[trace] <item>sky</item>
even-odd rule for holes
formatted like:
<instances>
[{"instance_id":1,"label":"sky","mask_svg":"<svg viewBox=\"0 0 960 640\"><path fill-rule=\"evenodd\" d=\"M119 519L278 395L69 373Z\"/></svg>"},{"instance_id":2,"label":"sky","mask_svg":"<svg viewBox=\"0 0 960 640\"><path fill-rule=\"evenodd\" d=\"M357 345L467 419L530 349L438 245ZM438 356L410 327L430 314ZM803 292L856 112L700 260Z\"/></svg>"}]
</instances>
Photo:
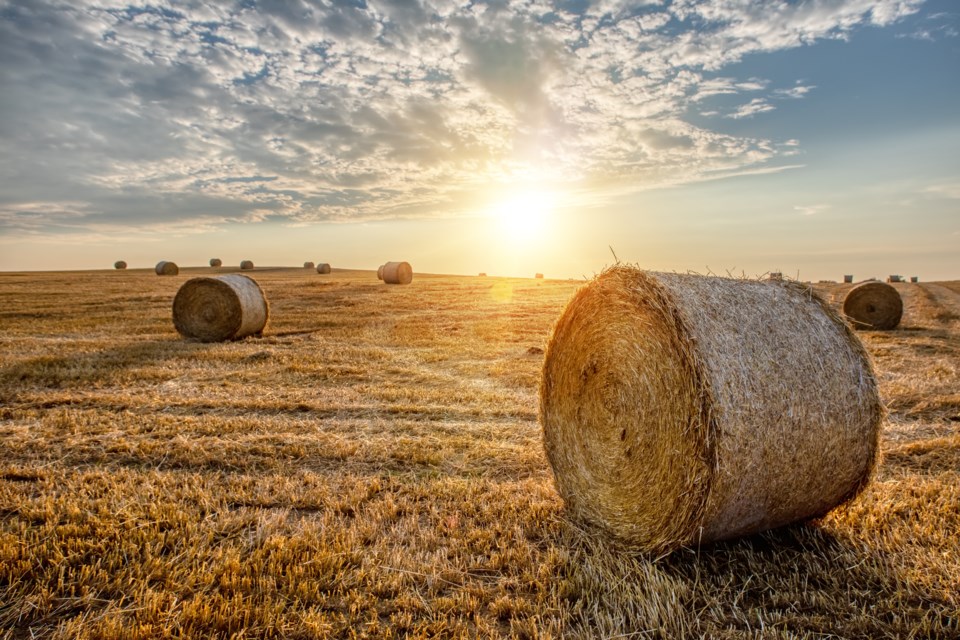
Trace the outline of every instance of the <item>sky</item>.
<instances>
[{"instance_id":1,"label":"sky","mask_svg":"<svg viewBox=\"0 0 960 640\"><path fill-rule=\"evenodd\" d=\"M182 266L204 266L210 258L275 266L327 261L335 267L374 269L387 260L407 260L418 272L583 278L620 259L650 269L756 277L773 270L804 280L916 275L924 280L960 279L960 8L956 0L496 0L253 0L227 1L0 0L0 271L110 268L120 258L136 269L169 259Z\"/></svg>"}]
</instances>

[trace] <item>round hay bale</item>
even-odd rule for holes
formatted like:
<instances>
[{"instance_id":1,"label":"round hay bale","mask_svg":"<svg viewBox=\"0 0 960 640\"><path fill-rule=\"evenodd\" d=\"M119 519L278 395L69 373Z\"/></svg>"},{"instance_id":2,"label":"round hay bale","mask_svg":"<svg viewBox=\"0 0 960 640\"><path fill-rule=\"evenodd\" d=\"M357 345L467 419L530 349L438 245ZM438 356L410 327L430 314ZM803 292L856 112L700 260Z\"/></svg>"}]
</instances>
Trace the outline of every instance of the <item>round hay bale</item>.
<instances>
[{"instance_id":1,"label":"round hay bale","mask_svg":"<svg viewBox=\"0 0 960 640\"><path fill-rule=\"evenodd\" d=\"M484 272L480 272L478 275L478 277L487 277L487 274Z\"/></svg>"},{"instance_id":2,"label":"round hay bale","mask_svg":"<svg viewBox=\"0 0 960 640\"><path fill-rule=\"evenodd\" d=\"M843 283L853 283L853 275L844 275L843 278Z\"/></svg>"},{"instance_id":3,"label":"round hay bale","mask_svg":"<svg viewBox=\"0 0 960 640\"><path fill-rule=\"evenodd\" d=\"M536 273L535 275L535 279L543 279L544 277L545 276L541 273Z\"/></svg>"},{"instance_id":4,"label":"round hay bale","mask_svg":"<svg viewBox=\"0 0 960 640\"><path fill-rule=\"evenodd\" d=\"M168 261L161 261L156 264L155 271L157 275L178 275L179 269L175 263Z\"/></svg>"},{"instance_id":5,"label":"round hay bale","mask_svg":"<svg viewBox=\"0 0 960 640\"><path fill-rule=\"evenodd\" d=\"M862 283L850 289L843 298L842 309L843 313L857 329L890 330L897 327L901 319L903 311L903 305L901 297L895 288L888 284L876 281Z\"/></svg>"},{"instance_id":6,"label":"round hay bale","mask_svg":"<svg viewBox=\"0 0 960 640\"><path fill-rule=\"evenodd\" d=\"M832 308L802 285L786 282L779 284L682 274L663 274L617 265L578 291L556 324L545 355L540 391L540 413L545 449L559 491L571 513L646 551L657 552L744 535L822 515L861 491L874 467L883 411L870 361L858 339Z\"/></svg>"},{"instance_id":7,"label":"round hay bale","mask_svg":"<svg viewBox=\"0 0 960 640\"><path fill-rule=\"evenodd\" d=\"M406 262L386 262L382 268L382 278L385 283L390 284L411 284L413 277L413 273L411 265Z\"/></svg>"},{"instance_id":8,"label":"round hay bale","mask_svg":"<svg viewBox=\"0 0 960 640\"><path fill-rule=\"evenodd\" d=\"M769 272L768 276L768 280L775 281L782 281L783 277L782 272Z\"/></svg>"},{"instance_id":9,"label":"round hay bale","mask_svg":"<svg viewBox=\"0 0 960 640\"><path fill-rule=\"evenodd\" d=\"M318 263L316 267L317 273L322 274L331 274L331 268L329 263Z\"/></svg>"},{"instance_id":10,"label":"round hay bale","mask_svg":"<svg viewBox=\"0 0 960 640\"><path fill-rule=\"evenodd\" d=\"M243 260L240 264L240 269L245 270L250 270L254 269L254 263L250 260Z\"/></svg>"},{"instance_id":11,"label":"round hay bale","mask_svg":"<svg viewBox=\"0 0 960 640\"><path fill-rule=\"evenodd\" d=\"M209 266L212 267L221 267L222 265L222 260L217 258L211 258L209 262Z\"/></svg>"},{"instance_id":12,"label":"round hay bale","mask_svg":"<svg viewBox=\"0 0 960 640\"><path fill-rule=\"evenodd\" d=\"M306 261L308 262L304 262L303 267L306 269L314 269L315 265L313 261Z\"/></svg>"},{"instance_id":13,"label":"round hay bale","mask_svg":"<svg viewBox=\"0 0 960 640\"><path fill-rule=\"evenodd\" d=\"M121 260L114 262L114 268L117 270L121 270L126 269L128 265L125 261Z\"/></svg>"},{"instance_id":14,"label":"round hay bale","mask_svg":"<svg viewBox=\"0 0 960 640\"><path fill-rule=\"evenodd\" d=\"M383 273L384 265L380 265L378 268L377 273L377 277L379 280L383 280Z\"/></svg>"},{"instance_id":15,"label":"round hay bale","mask_svg":"<svg viewBox=\"0 0 960 640\"><path fill-rule=\"evenodd\" d=\"M910 278L910 282L913 283L918 283L919 281L919 280L918 276L911 276Z\"/></svg>"},{"instance_id":16,"label":"round hay bale","mask_svg":"<svg viewBox=\"0 0 960 640\"><path fill-rule=\"evenodd\" d=\"M215 277L199 277L188 280L179 289L173 303L173 320L176 330L185 337L205 342L223 341L261 334L268 320L269 308L265 296L256 281L246 275L232 274Z\"/></svg>"}]
</instances>

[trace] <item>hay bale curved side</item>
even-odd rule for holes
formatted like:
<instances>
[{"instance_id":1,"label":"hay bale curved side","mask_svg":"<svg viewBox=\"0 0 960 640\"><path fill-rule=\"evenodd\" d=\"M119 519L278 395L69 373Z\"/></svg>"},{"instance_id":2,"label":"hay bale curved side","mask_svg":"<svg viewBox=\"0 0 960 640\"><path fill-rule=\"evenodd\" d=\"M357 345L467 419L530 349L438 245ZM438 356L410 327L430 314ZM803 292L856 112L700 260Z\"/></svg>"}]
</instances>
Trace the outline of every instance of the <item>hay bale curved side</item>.
<instances>
[{"instance_id":1,"label":"hay bale curved side","mask_svg":"<svg viewBox=\"0 0 960 640\"><path fill-rule=\"evenodd\" d=\"M161 261L156 264L155 271L157 275L178 275L179 269L175 263L168 261Z\"/></svg>"},{"instance_id":2,"label":"hay bale curved side","mask_svg":"<svg viewBox=\"0 0 960 640\"><path fill-rule=\"evenodd\" d=\"M318 263L316 266L317 273L322 274L331 274L331 268L329 263Z\"/></svg>"},{"instance_id":3,"label":"hay bale curved side","mask_svg":"<svg viewBox=\"0 0 960 640\"><path fill-rule=\"evenodd\" d=\"M843 292L842 312L857 329L891 330L898 326L902 317L903 309L903 302L897 290L889 284L876 281L862 283Z\"/></svg>"},{"instance_id":4,"label":"hay bale curved side","mask_svg":"<svg viewBox=\"0 0 960 640\"><path fill-rule=\"evenodd\" d=\"M306 269L314 269L315 265L315 263L311 261L307 261L303 263L303 267Z\"/></svg>"},{"instance_id":5,"label":"hay bale curved side","mask_svg":"<svg viewBox=\"0 0 960 640\"><path fill-rule=\"evenodd\" d=\"M121 260L114 262L114 268L117 270L121 270L126 269L128 265L125 261Z\"/></svg>"},{"instance_id":6,"label":"hay bale curved side","mask_svg":"<svg viewBox=\"0 0 960 640\"><path fill-rule=\"evenodd\" d=\"M254 263L250 260L243 260L240 264L240 269L243 270L250 270L254 269Z\"/></svg>"},{"instance_id":7,"label":"hay bale curved side","mask_svg":"<svg viewBox=\"0 0 960 640\"><path fill-rule=\"evenodd\" d=\"M245 275L231 274L215 277L201 277L190 279L180 287L173 301L173 323L178 332L185 337L206 342L223 341L261 334L266 325L269 315L269 306L262 290L256 281Z\"/></svg>"},{"instance_id":8,"label":"hay bale curved side","mask_svg":"<svg viewBox=\"0 0 960 640\"><path fill-rule=\"evenodd\" d=\"M212 258L209 262L209 266L212 267L221 267L222 265L222 260L218 258Z\"/></svg>"},{"instance_id":9,"label":"hay bale curved side","mask_svg":"<svg viewBox=\"0 0 960 640\"><path fill-rule=\"evenodd\" d=\"M645 550L658 552L752 533L823 514L861 491L875 465L882 409L869 359L853 332L827 304L800 285L654 273L618 265L579 290L558 321L546 351L540 390L540 413L545 449L560 493L574 517L588 521Z\"/></svg>"},{"instance_id":10,"label":"hay bale curved side","mask_svg":"<svg viewBox=\"0 0 960 640\"><path fill-rule=\"evenodd\" d=\"M385 283L390 284L411 284L413 277L413 271L411 265L406 262L386 262L382 268L382 278Z\"/></svg>"},{"instance_id":11,"label":"hay bale curved side","mask_svg":"<svg viewBox=\"0 0 960 640\"><path fill-rule=\"evenodd\" d=\"M379 280L383 280L383 273L384 265L380 265L377 270L377 277Z\"/></svg>"}]
</instances>

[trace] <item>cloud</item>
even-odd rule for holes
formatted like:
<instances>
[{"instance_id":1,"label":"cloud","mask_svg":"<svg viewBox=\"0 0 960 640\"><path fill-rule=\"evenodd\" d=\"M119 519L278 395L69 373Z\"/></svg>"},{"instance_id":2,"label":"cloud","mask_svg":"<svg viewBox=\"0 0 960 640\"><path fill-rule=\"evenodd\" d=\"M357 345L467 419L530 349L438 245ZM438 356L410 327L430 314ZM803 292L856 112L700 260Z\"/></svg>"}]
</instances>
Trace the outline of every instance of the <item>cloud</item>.
<instances>
[{"instance_id":1,"label":"cloud","mask_svg":"<svg viewBox=\"0 0 960 640\"><path fill-rule=\"evenodd\" d=\"M934 196L949 199L960 200L960 182L956 182L952 183L945 183L932 185L924 189L924 193L930 194Z\"/></svg>"},{"instance_id":2,"label":"cloud","mask_svg":"<svg viewBox=\"0 0 960 640\"><path fill-rule=\"evenodd\" d=\"M794 210L804 216L812 216L817 215L829 209L831 205L825 204L812 204L808 205L798 205L794 206Z\"/></svg>"},{"instance_id":3,"label":"cloud","mask_svg":"<svg viewBox=\"0 0 960 640\"><path fill-rule=\"evenodd\" d=\"M594 2L422 0L200 2L85 0L73 2L6 2L0 16L0 142L7 152L0 158L0 229L36 232L45 224L64 233L146 226L180 230L277 217L294 223L467 213L491 186L531 181L568 187L616 190L659 187L755 170L791 153L790 142L727 133L690 122L689 113L721 114L705 102L720 96L752 97L727 116L743 120L774 109L775 99L803 97L813 85L770 90L769 79L735 77L724 69L748 56L849 36L856 28L891 24L918 10L921 0L832 0L828 2L650 1L601 0Z\"/></svg>"}]
</instances>

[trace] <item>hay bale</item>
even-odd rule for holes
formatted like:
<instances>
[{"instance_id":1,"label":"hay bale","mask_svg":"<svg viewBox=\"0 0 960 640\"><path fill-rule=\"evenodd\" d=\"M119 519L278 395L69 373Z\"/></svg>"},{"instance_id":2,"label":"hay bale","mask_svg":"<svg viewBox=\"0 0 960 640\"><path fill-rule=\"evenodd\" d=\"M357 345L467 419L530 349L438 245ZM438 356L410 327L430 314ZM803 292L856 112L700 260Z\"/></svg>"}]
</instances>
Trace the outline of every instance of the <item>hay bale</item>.
<instances>
[{"instance_id":1,"label":"hay bale","mask_svg":"<svg viewBox=\"0 0 960 640\"><path fill-rule=\"evenodd\" d=\"M382 268L382 278L385 283L390 284L411 284L413 277L413 273L411 265L406 262L386 262Z\"/></svg>"},{"instance_id":2,"label":"hay bale","mask_svg":"<svg viewBox=\"0 0 960 640\"><path fill-rule=\"evenodd\" d=\"M541 273L536 273L535 275L535 279L543 279L544 275Z\"/></svg>"},{"instance_id":3,"label":"hay bale","mask_svg":"<svg viewBox=\"0 0 960 640\"><path fill-rule=\"evenodd\" d=\"M903 309L902 299L896 289L888 284L877 281L871 281L862 283L847 290L837 292L843 297L842 312L856 329L890 330L896 328L901 320Z\"/></svg>"},{"instance_id":4,"label":"hay bale","mask_svg":"<svg viewBox=\"0 0 960 640\"><path fill-rule=\"evenodd\" d=\"M478 277L487 277L487 274L484 272L480 272L478 275Z\"/></svg>"},{"instance_id":5,"label":"hay bale","mask_svg":"<svg viewBox=\"0 0 960 640\"><path fill-rule=\"evenodd\" d=\"M313 261L306 261L308 262L304 262L303 267L306 269L314 269L315 265Z\"/></svg>"},{"instance_id":6,"label":"hay bale","mask_svg":"<svg viewBox=\"0 0 960 640\"><path fill-rule=\"evenodd\" d=\"M168 261L161 261L156 264L155 271L157 275L178 275L179 269L175 263Z\"/></svg>"},{"instance_id":7,"label":"hay bale","mask_svg":"<svg viewBox=\"0 0 960 640\"><path fill-rule=\"evenodd\" d=\"M378 268L377 273L377 277L379 280L383 280L383 273L384 265L380 265Z\"/></svg>"},{"instance_id":8,"label":"hay bale","mask_svg":"<svg viewBox=\"0 0 960 640\"><path fill-rule=\"evenodd\" d=\"M918 283L919 281L919 280L918 276L911 276L910 278L910 282L913 283Z\"/></svg>"},{"instance_id":9,"label":"hay bale","mask_svg":"<svg viewBox=\"0 0 960 640\"><path fill-rule=\"evenodd\" d=\"M848 283L848 284L853 282L853 275L844 275L843 278L843 283Z\"/></svg>"},{"instance_id":10,"label":"hay bale","mask_svg":"<svg viewBox=\"0 0 960 640\"><path fill-rule=\"evenodd\" d=\"M899 275L890 275L887 279L887 283L897 283L902 282L902 277Z\"/></svg>"},{"instance_id":11,"label":"hay bale","mask_svg":"<svg viewBox=\"0 0 960 640\"><path fill-rule=\"evenodd\" d=\"M254 269L254 263L250 260L243 260L240 264L240 269L243 270L250 270Z\"/></svg>"},{"instance_id":12,"label":"hay bale","mask_svg":"<svg viewBox=\"0 0 960 640\"><path fill-rule=\"evenodd\" d=\"M212 267L221 267L222 265L222 260L217 258L211 258L209 262L209 266Z\"/></svg>"},{"instance_id":13,"label":"hay bale","mask_svg":"<svg viewBox=\"0 0 960 640\"><path fill-rule=\"evenodd\" d=\"M768 280L775 281L782 281L783 277L782 272L770 272L768 275Z\"/></svg>"},{"instance_id":14,"label":"hay bale","mask_svg":"<svg viewBox=\"0 0 960 640\"><path fill-rule=\"evenodd\" d=\"M860 492L875 464L882 410L870 361L858 339L832 308L802 285L788 282L775 286L762 282L679 274L653 273L618 265L579 290L558 320L546 351L540 390L540 413L545 449L558 489L572 516L592 523L645 550L658 552L752 533L821 515Z\"/></svg>"},{"instance_id":15,"label":"hay bale","mask_svg":"<svg viewBox=\"0 0 960 640\"><path fill-rule=\"evenodd\" d=\"M245 275L232 274L215 277L199 277L190 279L181 286L173 301L173 323L178 332L185 337L206 342L223 341L261 334L268 320L269 308L263 292L255 280Z\"/></svg>"},{"instance_id":16,"label":"hay bale","mask_svg":"<svg viewBox=\"0 0 960 640\"><path fill-rule=\"evenodd\" d=\"M127 268L127 264L125 261L119 260L114 263L114 268L117 270L122 270Z\"/></svg>"},{"instance_id":17,"label":"hay bale","mask_svg":"<svg viewBox=\"0 0 960 640\"><path fill-rule=\"evenodd\" d=\"M316 266L316 272L319 274L331 274L331 267L329 263L318 263Z\"/></svg>"}]
</instances>

